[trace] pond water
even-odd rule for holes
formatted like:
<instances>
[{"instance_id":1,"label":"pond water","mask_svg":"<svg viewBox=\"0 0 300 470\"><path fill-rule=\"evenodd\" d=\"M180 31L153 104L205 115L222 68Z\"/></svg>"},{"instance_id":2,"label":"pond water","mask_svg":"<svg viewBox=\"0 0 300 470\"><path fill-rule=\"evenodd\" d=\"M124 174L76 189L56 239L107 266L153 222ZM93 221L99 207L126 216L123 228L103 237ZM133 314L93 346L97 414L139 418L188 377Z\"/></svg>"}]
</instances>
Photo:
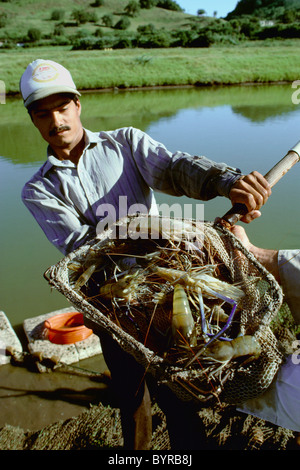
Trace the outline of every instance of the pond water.
<instances>
[{"instance_id":1,"label":"pond water","mask_svg":"<svg viewBox=\"0 0 300 470\"><path fill-rule=\"evenodd\" d=\"M255 86L160 90L108 93L85 93L82 97L82 120L85 127L93 131L107 130L125 126L138 127L173 151L179 150L208 157L240 168L245 174L255 169L264 174L300 139L300 107L291 102L292 88L288 85ZM0 235L1 258L0 277L0 309L5 312L13 326L19 325L27 318L68 306L66 299L59 293L51 290L43 277L44 271L61 258L61 254L49 243L41 230L20 200L20 193L24 184L45 160L46 145L32 124L20 99L7 98L5 105L0 105L0 195L1 226ZM250 225L247 230L253 243L274 249L299 247L300 209L298 204L300 166L296 165L276 186L268 203L263 209L262 217ZM204 216L206 220L213 220L217 216L222 216L230 207L230 202L222 197L205 203ZM164 195L157 195L158 203L198 203L184 198L175 199Z\"/></svg>"}]
</instances>

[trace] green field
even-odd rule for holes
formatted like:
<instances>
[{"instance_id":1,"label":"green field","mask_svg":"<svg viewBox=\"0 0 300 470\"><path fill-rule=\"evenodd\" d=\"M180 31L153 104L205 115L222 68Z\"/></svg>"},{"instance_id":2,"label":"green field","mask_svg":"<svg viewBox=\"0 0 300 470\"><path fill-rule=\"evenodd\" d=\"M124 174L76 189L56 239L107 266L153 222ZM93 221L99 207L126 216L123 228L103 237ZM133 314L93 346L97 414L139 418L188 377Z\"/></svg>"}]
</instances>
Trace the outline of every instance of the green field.
<instances>
[{"instance_id":1,"label":"green field","mask_svg":"<svg viewBox=\"0 0 300 470\"><path fill-rule=\"evenodd\" d=\"M4 50L0 52L0 61L1 65L0 80L4 81L7 94L19 92L19 78L28 64L38 58L51 59L61 63L70 70L79 89L103 89L116 87L123 88L163 86L203 85L222 84L255 83L264 83L285 81L291 82L300 78L300 69L299 56L300 40L288 40L268 43L252 43L236 46L214 46L210 48L194 48L144 49L73 51L68 47L42 47L23 49Z\"/></svg>"},{"instance_id":2,"label":"green field","mask_svg":"<svg viewBox=\"0 0 300 470\"><path fill-rule=\"evenodd\" d=\"M102 6L94 7L95 3L90 0L65 1L27 0L12 1L0 2L0 18L4 15L5 20L0 27L0 80L4 82L7 95L17 93L19 89L19 78L28 64L38 58L51 59L60 62L70 70L77 85L80 90L142 87L199 85L284 82L290 82L300 79L299 51L300 47L300 39L278 39L250 40L239 37L231 37L232 29L226 32L229 23L221 19L188 15L181 11L173 11L155 7L149 9L141 8L136 16L130 17L130 25L123 34L125 38L136 32L138 27L152 24L158 34L162 32L172 34L176 31L191 31L195 25L203 29L219 27L220 31L214 30L214 43L209 47L163 47L147 48L129 47L124 49L108 48L84 50L74 50L73 45L79 38L96 39L104 33L108 38L119 34L115 29L103 26L102 15L111 14L114 25L123 15L129 0L102 0ZM72 16L75 10L79 9L94 13L96 20L77 24ZM41 40L26 42L25 36L30 28L36 28L42 32ZM60 21L51 19L54 11L63 11L63 17ZM54 32L59 25L63 28L63 35L57 37ZM62 44L56 44L58 37L62 39ZM21 45L17 43L25 38L25 42ZM63 43L67 38L67 45Z\"/></svg>"}]
</instances>

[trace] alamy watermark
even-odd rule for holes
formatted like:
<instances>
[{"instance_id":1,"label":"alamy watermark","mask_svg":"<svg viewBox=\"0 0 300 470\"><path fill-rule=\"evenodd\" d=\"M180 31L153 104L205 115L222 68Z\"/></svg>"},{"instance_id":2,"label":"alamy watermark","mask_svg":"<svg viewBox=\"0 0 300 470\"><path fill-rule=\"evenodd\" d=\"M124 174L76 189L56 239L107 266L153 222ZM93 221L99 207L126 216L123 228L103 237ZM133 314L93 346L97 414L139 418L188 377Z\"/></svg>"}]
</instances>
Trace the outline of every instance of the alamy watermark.
<instances>
[{"instance_id":1,"label":"alamy watermark","mask_svg":"<svg viewBox=\"0 0 300 470\"><path fill-rule=\"evenodd\" d=\"M292 85L291 85L294 90L295 88L295 90L292 94L291 99L292 103L296 105L300 104L300 80L296 80L294 81L293 81Z\"/></svg>"},{"instance_id":2,"label":"alamy watermark","mask_svg":"<svg viewBox=\"0 0 300 470\"><path fill-rule=\"evenodd\" d=\"M118 208L111 204L100 204L96 210L96 214L99 219L96 229L97 236L106 231L111 238L128 239L158 239L162 238L166 239L175 238L178 240L185 239L183 240L193 241L198 237L199 224L204 223L204 204L185 204L175 203L170 205L166 203L158 204L154 215L145 204L134 204L128 206L127 196L119 196L119 201ZM120 224L120 220L128 216L128 223ZM189 222L192 220L197 221L197 227Z\"/></svg>"},{"instance_id":3,"label":"alamy watermark","mask_svg":"<svg viewBox=\"0 0 300 470\"><path fill-rule=\"evenodd\" d=\"M293 354L292 352L292 363L295 365L299 365L300 363L300 340L294 340L292 344L292 348L297 348L296 351L295 350Z\"/></svg>"},{"instance_id":4,"label":"alamy watermark","mask_svg":"<svg viewBox=\"0 0 300 470\"><path fill-rule=\"evenodd\" d=\"M2 80L0 80L0 104L6 104L6 91L5 82Z\"/></svg>"}]
</instances>

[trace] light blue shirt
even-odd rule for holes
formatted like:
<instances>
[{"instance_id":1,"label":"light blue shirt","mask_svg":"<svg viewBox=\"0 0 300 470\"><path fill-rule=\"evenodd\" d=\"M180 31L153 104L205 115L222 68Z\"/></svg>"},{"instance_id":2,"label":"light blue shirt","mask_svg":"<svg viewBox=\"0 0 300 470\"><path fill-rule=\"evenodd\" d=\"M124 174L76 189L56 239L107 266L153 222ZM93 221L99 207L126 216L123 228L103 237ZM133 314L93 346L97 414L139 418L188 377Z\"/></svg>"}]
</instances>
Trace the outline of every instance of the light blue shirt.
<instances>
[{"instance_id":1,"label":"light blue shirt","mask_svg":"<svg viewBox=\"0 0 300 470\"><path fill-rule=\"evenodd\" d=\"M68 160L58 160L48 146L48 157L46 162L22 189L22 199L50 241L64 254L71 252L96 235L96 226L103 216L102 209L111 204L116 210L117 220L127 214L124 204L120 207L120 196L127 196L127 208L139 203L150 213L158 213L153 191L158 191L177 196L185 195L195 199L207 200L219 196L228 197L231 186L241 175L240 171L221 163L216 163L204 157L192 156L183 152L170 153L165 146L149 137L146 133L131 127L113 131L96 133L85 130L86 145L77 165Z\"/></svg>"},{"instance_id":2,"label":"light blue shirt","mask_svg":"<svg viewBox=\"0 0 300 470\"><path fill-rule=\"evenodd\" d=\"M270 387L261 395L255 398L248 400L237 408L238 410L265 420L277 425L299 433L300 431L300 368L299 341L296 341L295 349L295 353L288 356L280 368L278 373ZM300 295L299 291L300 277L300 250L280 250L278 254L278 262L280 279L284 295L284 300L288 303L295 322L300 325Z\"/></svg>"},{"instance_id":3,"label":"light blue shirt","mask_svg":"<svg viewBox=\"0 0 300 470\"><path fill-rule=\"evenodd\" d=\"M300 322L300 250L293 249L295 250L279 250L278 257L278 261L280 280L285 298L285 300L289 306L295 321L299 326Z\"/></svg>"}]
</instances>

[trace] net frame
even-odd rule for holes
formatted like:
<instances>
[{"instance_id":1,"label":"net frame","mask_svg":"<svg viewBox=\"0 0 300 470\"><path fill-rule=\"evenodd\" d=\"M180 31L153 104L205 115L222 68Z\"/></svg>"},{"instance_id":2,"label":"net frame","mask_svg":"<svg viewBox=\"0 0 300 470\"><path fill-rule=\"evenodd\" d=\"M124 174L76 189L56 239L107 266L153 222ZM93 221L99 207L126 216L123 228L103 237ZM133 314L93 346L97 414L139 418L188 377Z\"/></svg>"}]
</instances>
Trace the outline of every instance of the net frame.
<instances>
[{"instance_id":1,"label":"net frame","mask_svg":"<svg viewBox=\"0 0 300 470\"><path fill-rule=\"evenodd\" d=\"M261 292L257 292L256 307L253 311L243 310L240 319L241 332L246 335L250 334L261 344L262 352L258 359L247 364L236 361L231 361L223 368L218 380L207 389L206 385L210 382L208 369L204 370L197 363L188 368L172 364L147 347L133 336L122 329L89 301L70 284L68 265L76 260L84 260L92 248L105 247L112 239L113 228L110 228L88 243L69 254L56 264L50 267L45 273L45 277L51 286L60 292L87 318L111 335L115 341L153 376L156 381L168 385L179 398L184 401L209 402L216 400L233 404L237 404L260 395L270 386L280 366L284 360L285 354L282 350L280 342L272 331L271 324L277 315L283 300L283 296L281 288L275 279L257 260L233 234L225 228L206 221L203 225L205 235L214 248L223 253L222 258L227 267L232 273L232 282L241 282L241 270L246 277L251 273L259 273L264 283L263 301ZM118 226L128 226L135 216L131 216L117 222ZM198 222L191 219L182 219L196 227ZM167 218L159 217L162 221Z\"/></svg>"}]
</instances>

